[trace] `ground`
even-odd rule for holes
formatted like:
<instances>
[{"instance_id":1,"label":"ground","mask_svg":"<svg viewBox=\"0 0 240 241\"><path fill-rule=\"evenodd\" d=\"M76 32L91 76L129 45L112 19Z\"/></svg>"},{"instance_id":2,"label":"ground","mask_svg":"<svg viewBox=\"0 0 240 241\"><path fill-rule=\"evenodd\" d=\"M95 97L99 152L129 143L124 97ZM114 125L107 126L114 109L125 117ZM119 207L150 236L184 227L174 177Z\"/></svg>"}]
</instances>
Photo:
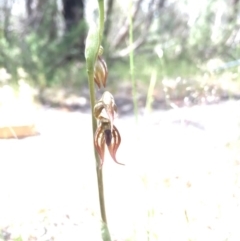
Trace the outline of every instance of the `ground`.
<instances>
[{"instance_id":1,"label":"ground","mask_svg":"<svg viewBox=\"0 0 240 241\"><path fill-rule=\"evenodd\" d=\"M240 179L240 157L225 145L239 137L239 101L229 101L216 105L195 107L164 111L155 111L148 115L140 115L137 125L133 116L120 114L115 123L122 135L122 142L117 154L118 161L126 166L116 165L107 154L103 168L108 221L113 240L121 241L126 240L181 240L203 241L222 240L234 241L240 240ZM41 240L45 241L56 240L100 240L99 224L100 220L96 181L95 165L93 155L91 129L91 118L88 113L60 111L49 108L39 108L32 114L40 135L23 139L1 140L0 213L1 240Z\"/></svg>"}]
</instances>

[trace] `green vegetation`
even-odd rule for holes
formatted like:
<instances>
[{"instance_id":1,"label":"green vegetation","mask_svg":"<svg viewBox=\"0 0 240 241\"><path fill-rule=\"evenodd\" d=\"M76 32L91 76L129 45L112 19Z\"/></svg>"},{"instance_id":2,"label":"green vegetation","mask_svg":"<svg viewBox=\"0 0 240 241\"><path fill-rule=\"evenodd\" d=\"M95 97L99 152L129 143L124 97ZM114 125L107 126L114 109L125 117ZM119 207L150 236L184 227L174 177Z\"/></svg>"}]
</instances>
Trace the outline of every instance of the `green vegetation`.
<instances>
[{"instance_id":1,"label":"green vegetation","mask_svg":"<svg viewBox=\"0 0 240 241\"><path fill-rule=\"evenodd\" d=\"M158 1L154 4L142 1L135 1L129 11L129 4L123 4L119 1L106 1L107 14L104 42L106 59L112 71L109 76L109 86L115 86L119 84L119 80L128 82L131 78L129 67L129 57L130 51L134 51L134 71L136 82L148 86L153 68L157 73L157 83L161 83L165 79L173 80L178 77L199 82L211 71L209 80L218 78L227 72L229 81L239 81L238 60L240 50L237 39L237 15L238 2L230 5L224 0L213 1L202 4L202 8L193 13L194 1L190 0L184 2L178 1L169 3ZM69 0L64 2L63 11L55 1L44 1L34 6L31 0L25 3L26 15L12 15L11 13L14 3L8 4L1 9L0 34L0 68L4 68L11 76L6 83L15 86L19 81L18 69L22 68L27 75L26 81L35 88L42 90L51 87L74 89L87 84L84 59L84 43L86 36L86 23L82 12L93 13L95 9L86 11L89 6L81 5L82 1L75 5ZM209 63L213 60L217 60L214 67L209 70ZM220 70L224 63L228 63L217 75L214 69ZM79 14L68 14L69 5L71 10ZM128 48L129 36L132 42L132 48ZM229 63L235 62L235 68ZM90 23L91 16L86 17ZM139 24L140 19L144 24Z\"/></svg>"}]
</instances>

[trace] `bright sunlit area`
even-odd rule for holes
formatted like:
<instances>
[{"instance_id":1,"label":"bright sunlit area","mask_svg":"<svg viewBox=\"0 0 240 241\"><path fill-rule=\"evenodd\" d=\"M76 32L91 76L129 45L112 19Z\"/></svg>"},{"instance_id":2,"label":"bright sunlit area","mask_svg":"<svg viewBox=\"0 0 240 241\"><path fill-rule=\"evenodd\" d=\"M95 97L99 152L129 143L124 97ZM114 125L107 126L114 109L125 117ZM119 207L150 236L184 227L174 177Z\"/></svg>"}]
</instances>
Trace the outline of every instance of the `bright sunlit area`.
<instances>
[{"instance_id":1,"label":"bright sunlit area","mask_svg":"<svg viewBox=\"0 0 240 241\"><path fill-rule=\"evenodd\" d=\"M0 237L0 241L161 241L240 241L240 31L240 2L223 0L202 1L188 0L90 0L51 0L0 0ZM95 28L95 38L87 40L89 28L94 25L104 24L104 28ZM91 56L91 46L94 50L93 61L85 56ZM104 14L104 22L99 21L99 12Z\"/></svg>"}]
</instances>

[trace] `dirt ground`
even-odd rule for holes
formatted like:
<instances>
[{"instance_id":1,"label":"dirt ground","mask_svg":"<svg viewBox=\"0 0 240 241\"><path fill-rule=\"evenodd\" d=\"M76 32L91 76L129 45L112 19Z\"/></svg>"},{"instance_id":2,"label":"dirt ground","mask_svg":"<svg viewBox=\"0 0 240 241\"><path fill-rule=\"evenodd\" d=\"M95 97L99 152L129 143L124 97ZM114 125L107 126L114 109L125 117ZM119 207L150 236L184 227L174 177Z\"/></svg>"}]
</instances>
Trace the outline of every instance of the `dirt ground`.
<instances>
[{"instance_id":1,"label":"dirt ground","mask_svg":"<svg viewBox=\"0 0 240 241\"><path fill-rule=\"evenodd\" d=\"M126 164L121 166L113 162L107 154L103 168L104 174L107 216L113 240L121 241L125 240L204 241L223 240L240 241L240 157L225 147L227 143L239 137L240 102L234 101L217 105L196 107L185 109L155 112L145 116L140 115L137 125L133 116L119 116L115 123L122 135L122 142L117 154L118 161ZM42 108L33 113L40 135L19 140L1 140L0 179L0 240L21 240L25 241L40 240L44 241L79 240L101 240L99 227L100 221L94 160L93 156L90 115L77 112L66 112Z\"/></svg>"}]
</instances>

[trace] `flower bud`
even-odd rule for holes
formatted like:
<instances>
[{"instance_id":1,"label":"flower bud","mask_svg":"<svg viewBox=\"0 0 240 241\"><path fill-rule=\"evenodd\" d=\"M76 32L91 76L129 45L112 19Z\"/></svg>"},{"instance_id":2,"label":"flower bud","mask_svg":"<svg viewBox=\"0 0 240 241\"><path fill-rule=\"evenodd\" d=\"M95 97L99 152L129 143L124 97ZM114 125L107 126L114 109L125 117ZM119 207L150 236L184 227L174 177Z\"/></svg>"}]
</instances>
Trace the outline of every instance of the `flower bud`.
<instances>
[{"instance_id":1,"label":"flower bud","mask_svg":"<svg viewBox=\"0 0 240 241\"><path fill-rule=\"evenodd\" d=\"M94 80L100 90L101 86L105 87L108 75L108 71L107 66L104 60L101 56L98 55L97 59L95 63L94 70Z\"/></svg>"}]
</instances>

